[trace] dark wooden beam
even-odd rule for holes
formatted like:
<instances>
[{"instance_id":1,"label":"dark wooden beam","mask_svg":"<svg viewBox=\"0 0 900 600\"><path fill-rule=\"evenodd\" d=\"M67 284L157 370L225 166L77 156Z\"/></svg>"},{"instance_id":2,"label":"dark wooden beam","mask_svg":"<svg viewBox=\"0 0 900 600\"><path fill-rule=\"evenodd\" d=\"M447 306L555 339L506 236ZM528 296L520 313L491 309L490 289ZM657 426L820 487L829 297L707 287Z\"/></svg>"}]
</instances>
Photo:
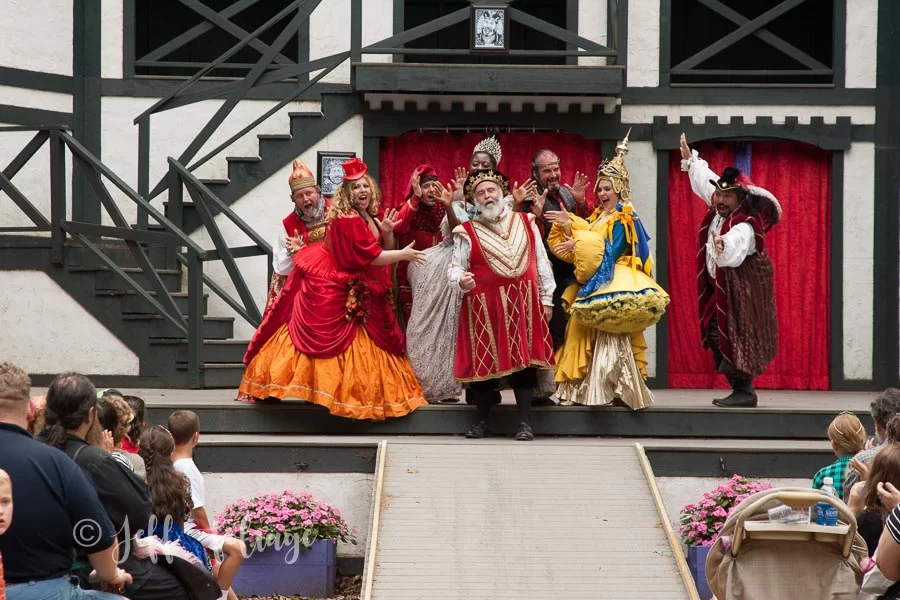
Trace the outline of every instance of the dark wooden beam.
<instances>
[{"instance_id":1,"label":"dark wooden beam","mask_svg":"<svg viewBox=\"0 0 900 600\"><path fill-rule=\"evenodd\" d=\"M682 117L679 123L668 123L664 117L655 117L653 125L653 137L654 147L658 149L678 149L680 135L683 131L690 140L721 139L778 139L798 141L814 145L826 150L837 150L841 151L849 149L853 139L853 132L850 117L838 117L835 124L825 124L822 117L813 117L809 125L800 125L798 117L787 117L784 124L775 124L771 117L758 117L754 123L744 123L743 117L732 117L728 122L719 122L716 117L708 117L704 124L694 124L692 117Z\"/></svg>"},{"instance_id":2,"label":"dark wooden beam","mask_svg":"<svg viewBox=\"0 0 900 600\"><path fill-rule=\"evenodd\" d=\"M363 63L356 66L356 90L362 92L402 92L443 93L448 91L477 90L481 93L492 94L514 93L533 94L618 94L622 91L623 68L618 66L599 67L581 66L525 66L493 65L489 68L472 65L454 65L392 64Z\"/></svg>"},{"instance_id":3,"label":"dark wooden beam","mask_svg":"<svg viewBox=\"0 0 900 600\"><path fill-rule=\"evenodd\" d=\"M766 87L755 85L749 86L698 86L647 88L626 88L622 93L622 104L696 104L719 105L739 104L750 105L809 105L846 106L875 105L876 89L836 89L831 86L810 86ZM663 71L661 63L661 85Z\"/></svg>"}]
</instances>

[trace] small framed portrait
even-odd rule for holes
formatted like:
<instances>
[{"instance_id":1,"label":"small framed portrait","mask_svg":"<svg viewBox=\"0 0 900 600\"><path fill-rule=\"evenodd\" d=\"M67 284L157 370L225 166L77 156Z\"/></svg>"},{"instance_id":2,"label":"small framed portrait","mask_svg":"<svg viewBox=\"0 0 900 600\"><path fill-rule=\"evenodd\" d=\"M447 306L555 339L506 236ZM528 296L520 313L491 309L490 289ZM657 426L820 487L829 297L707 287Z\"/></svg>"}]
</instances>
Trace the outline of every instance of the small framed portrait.
<instances>
[{"instance_id":1,"label":"small framed portrait","mask_svg":"<svg viewBox=\"0 0 900 600\"><path fill-rule=\"evenodd\" d=\"M317 153L318 171L318 183L321 189L323 196L332 197L342 182L344 174L342 164L348 160L356 156L356 152L339 152L321 151Z\"/></svg>"},{"instance_id":2,"label":"small framed portrait","mask_svg":"<svg viewBox=\"0 0 900 600\"><path fill-rule=\"evenodd\" d=\"M509 48L508 30L509 26L509 18L506 6L473 5L471 17L471 52L508 52Z\"/></svg>"}]
</instances>

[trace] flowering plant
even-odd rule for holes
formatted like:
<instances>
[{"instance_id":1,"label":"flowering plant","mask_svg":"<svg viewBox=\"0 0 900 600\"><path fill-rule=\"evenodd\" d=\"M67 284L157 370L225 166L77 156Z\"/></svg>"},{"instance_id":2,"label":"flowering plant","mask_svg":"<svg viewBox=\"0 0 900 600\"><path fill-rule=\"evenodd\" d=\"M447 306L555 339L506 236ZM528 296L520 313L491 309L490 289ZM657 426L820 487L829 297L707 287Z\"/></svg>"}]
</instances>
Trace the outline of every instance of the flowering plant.
<instances>
[{"instance_id":1,"label":"flowering plant","mask_svg":"<svg viewBox=\"0 0 900 600\"><path fill-rule=\"evenodd\" d=\"M721 528L736 506L749 496L772 487L770 484L755 482L736 474L727 482L719 486L714 490L704 493L700 501L695 504L687 504L681 509L679 531L683 542L687 545L712 546L715 541Z\"/></svg>"},{"instance_id":2,"label":"flowering plant","mask_svg":"<svg viewBox=\"0 0 900 600\"><path fill-rule=\"evenodd\" d=\"M298 492L286 491L279 493L258 495L250 500L241 500L227 506L222 513L216 516L221 533L244 540L260 550L270 546L283 546L290 540L295 540L308 549L316 539L332 539L356 544L357 529L352 527L343 519L339 510L327 502L319 502L308 492Z\"/></svg>"}]
</instances>

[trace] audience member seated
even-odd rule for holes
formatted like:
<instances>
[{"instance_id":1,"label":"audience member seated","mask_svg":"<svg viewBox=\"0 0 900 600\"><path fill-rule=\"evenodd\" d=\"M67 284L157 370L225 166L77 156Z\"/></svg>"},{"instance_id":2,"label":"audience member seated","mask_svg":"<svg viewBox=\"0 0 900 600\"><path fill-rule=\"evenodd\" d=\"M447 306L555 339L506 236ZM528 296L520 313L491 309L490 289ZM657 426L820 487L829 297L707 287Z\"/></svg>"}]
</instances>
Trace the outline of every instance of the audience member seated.
<instances>
[{"instance_id":1,"label":"audience member seated","mask_svg":"<svg viewBox=\"0 0 900 600\"><path fill-rule=\"evenodd\" d=\"M217 534L206 510L206 489L203 477L193 460L193 451L199 441L200 425L198 416L193 411L183 410L172 413L168 419L167 425L175 443L175 452L173 456L175 470L184 475L189 481L193 508L184 526L186 533L197 540L207 549L213 552L219 561L223 553L225 557L217 568L216 577L222 590L229 590L229 600L236 600L236 596L230 589L232 581L246 554L246 549L242 540Z\"/></svg>"},{"instance_id":2,"label":"audience member seated","mask_svg":"<svg viewBox=\"0 0 900 600\"><path fill-rule=\"evenodd\" d=\"M146 410L144 400L137 396L131 395L122 396L132 410L134 415L129 430L123 440L122 448L127 452L137 454L140 437L146 425L145 420L145 414Z\"/></svg>"},{"instance_id":3,"label":"audience member seated","mask_svg":"<svg viewBox=\"0 0 900 600\"><path fill-rule=\"evenodd\" d=\"M847 468L852 457L863 449L866 439L865 431L861 423L854 413L844 412L833 419L828 428L827 432L834 454L838 457L836 461L818 471L814 477L812 487L816 489L821 489L824 483L824 478L829 477L833 478L833 487L838 497L844 497L844 479Z\"/></svg>"},{"instance_id":4,"label":"audience member seated","mask_svg":"<svg viewBox=\"0 0 900 600\"><path fill-rule=\"evenodd\" d=\"M872 461L887 439L887 424L893 416L900 413L900 389L894 388L887 388L876 400L871 403L870 410L875 426L875 437L867 443L867 448L857 453L851 461L849 466L845 473L844 484L845 501L847 496L854 484L866 477L860 475L861 470Z\"/></svg>"},{"instance_id":5,"label":"audience member seated","mask_svg":"<svg viewBox=\"0 0 900 600\"><path fill-rule=\"evenodd\" d=\"M112 455L139 476L142 480L146 481L146 472L144 463L139 455L128 452L123 449L123 442L134 418L134 412L119 393L115 390L106 390L101 395L98 405L98 417L101 427L112 434L113 450Z\"/></svg>"},{"instance_id":6,"label":"audience member seated","mask_svg":"<svg viewBox=\"0 0 900 600\"><path fill-rule=\"evenodd\" d=\"M209 560L201 543L184 533L184 524L192 509L190 486L186 477L176 471L172 463L172 456L175 450L175 443L169 431L161 426L153 426L144 431L139 442L140 454L145 462L155 524L149 533L157 536L166 541L176 541L186 550L192 553L207 570L211 571Z\"/></svg>"},{"instance_id":7,"label":"audience member seated","mask_svg":"<svg viewBox=\"0 0 900 600\"><path fill-rule=\"evenodd\" d=\"M96 421L98 399L96 390L88 378L77 373L66 373L55 377L48 390L45 415L47 427L44 436L46 443L65 452L81 469L94 486L102 506L117 531L122 563L133 576L134 582L125 588L125 594L133 600L157 600L172 599L187 600L191 597L166 560L155 561L135 557L133 539L140 529L146 528L151 516L151 503L146 485L127 467L104 450L88 444L85 437ZM77 558L73 571L85 586L90 570L87 564Z\"/></svg>"},{"instance_id":8,"label":"audience member seated","mask_svg":"<svg viewBox=\"0 0 900 600\"><path fill-rule=\"evenodd\" d=\"M98 579L116 590L132 584L132 576L116 564L116 535L113 526L100 503L95 490L78 467L60 451L36 441L27 430L29 405L30 379L24 371L7 362L0 365L0 468L7 472L13 484L13 503L16 507L16 519L0 537L0 552L3 556L8 600L35 600L49 598L54 600L117 599L117 595L78 588L69 577L76 550L86 556ZM88 523L91 527L75 529L77 523Z\"/></svg>"}]
</instances>

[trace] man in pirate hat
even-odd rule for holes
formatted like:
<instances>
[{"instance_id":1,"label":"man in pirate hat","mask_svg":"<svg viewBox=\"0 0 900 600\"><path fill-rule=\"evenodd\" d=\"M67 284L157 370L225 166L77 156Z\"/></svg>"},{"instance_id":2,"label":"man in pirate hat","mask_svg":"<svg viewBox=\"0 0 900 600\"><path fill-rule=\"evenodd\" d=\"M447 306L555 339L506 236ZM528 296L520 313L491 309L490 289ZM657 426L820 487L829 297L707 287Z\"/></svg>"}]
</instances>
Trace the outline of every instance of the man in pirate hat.
<instances>
[{"instance_id":1,"label":"man in pirate hat","mask_svg":"<svg viewBox=\"0 0 900 600\"><path fill-rule=\"evenodd\" d=\"M781 207L775 196L765 189L752 185L747 177L734 167L727 167L720 178L695 151L691 152L683 133L681 139L682 170L688 172L693 190L710 207L699 228L698 287L700 321L704 347L712 349L716 369L728 379L732 392L727 397L714 400L713 404L724 407L753 407L757 405L757 396L752 379L762 374L776 354L778 334L774 294L773 267L765 246L766 232L781 220Z\"/></svg>"},{"instance_id":2,"label":"man in pirate hat","mask_svg":"<svg viewBox=\"0 0 900 600\"><path fill-rule=\"evenodd\" d=\"M514 392L519 413L519 424L515 440L526 441L534 439L530 424L530 412L538 369L549 369L556 363L548 324L552 310L555 285L551 267L533 215L511 210L508 179L500 172L491 169L474 171L467 176L464 187L465 196L476 205L477 215L454 230L454 253L448 275L451 286L459 286L464 292L459 320L454 373L457 380L469 383L478 411L478 421L465 433L468 438L481 438L490 434L489 416L498 380L506 376ZM524 190L516 190L516 194L524 195Z\"/></svg>"}]
</instances>

